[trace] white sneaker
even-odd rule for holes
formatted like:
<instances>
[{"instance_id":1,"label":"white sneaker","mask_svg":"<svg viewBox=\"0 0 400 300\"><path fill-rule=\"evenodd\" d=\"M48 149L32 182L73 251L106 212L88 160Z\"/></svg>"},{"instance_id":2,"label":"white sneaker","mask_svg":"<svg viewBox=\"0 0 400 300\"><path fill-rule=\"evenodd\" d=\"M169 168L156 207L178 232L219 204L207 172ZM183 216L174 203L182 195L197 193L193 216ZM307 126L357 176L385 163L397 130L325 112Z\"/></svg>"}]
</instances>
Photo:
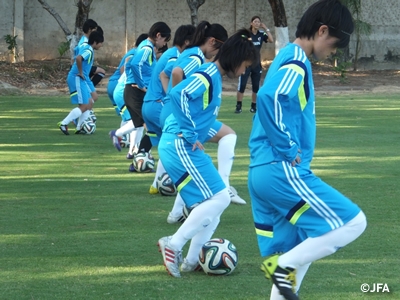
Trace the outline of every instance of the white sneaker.
<instances>
[{"instance_id":1,"label":"white sneaker","mask_svg":"<svg viewBox=\"0 0 400 300\"><path fill-rule=\"evenodd\" d=\"M185 219L183 215L177 216L177 217L172 215L171 212L170 212L167 218L167 223L172 224L179 223L183 223L183 222Z\"/></svg>"},{"instance_id":2,"label":"white sneaker","mask_svg":"<svg viewBox=\"0 0 400 300\"><path fill-rule=\"evenodd\" d=\"M181 272L189 272L198 271L202 271L202 268L198 262L194 263L195 264L190 264L185 257L181 266Z\"/></svg>"},{"instance_id":3,"label":"white sneaker","mask_svg":"<svg viewBox=\"0 0 400 300\"><path fill-rule=\"evenodd\" d=\"M229 186L231 187L228 189L231 200L231 203L242 205L245 205L246 203L246 201L239 196L236 190L233 186Z\"/></svg>"},{"instance_id":4,"label":"white sneaker","mask_svg":"<svg viewBox=\"0 0 400 300\"><path fill-rule=\"evenodd\" d=\"M169 242L171 237L164 237L160 239L159 239L158 243L159 249L163 257L164 264L169 274L174 277L181 277L179 269L179 263L182 259L182 252L174 249L169 245Z\"/></svg>"}]
</instances>

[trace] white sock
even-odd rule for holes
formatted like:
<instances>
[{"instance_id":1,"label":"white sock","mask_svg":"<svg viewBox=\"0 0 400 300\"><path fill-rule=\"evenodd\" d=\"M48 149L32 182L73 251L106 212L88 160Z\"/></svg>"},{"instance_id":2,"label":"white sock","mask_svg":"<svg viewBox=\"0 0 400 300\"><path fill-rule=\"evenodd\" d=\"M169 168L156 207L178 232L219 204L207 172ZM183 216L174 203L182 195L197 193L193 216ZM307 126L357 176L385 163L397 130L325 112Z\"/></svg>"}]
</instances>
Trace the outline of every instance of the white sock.
<instances>
[{"instance_id":1,"label":"white sock","mask_svg":"<svg viewBox=\"0 0 400 300\"><path fill-rule=\"evenodd\" d=\"M211 226L215 225L215 219L220 217L222 213L230 203L230 197L227 189L225 189L206 200L193 209L185 221L171 238L170 245L177 250L181 250L188 240L190 240L200 232L204 230L216 230ZM203 243L204 243L209 239L205 239L206 234L202 235ZM198 240L196 240L197 248L200 241L200 235ZM197 251L197 256L200 251L200 248L191 250ZM211 225L210 229L206 228Z\"/></svg>"},{"instance_id":2,"label":"white sock","mask_svg":"<svg viewBox=\"0 0 400 300\"><path fill-rule=\"evenodd\" d=\"M130 121L125 121L121 120L120 127L122 127Z\"/></svg>"},{"instance_id":3,"label":"white sock","mask_svg":"<svg viewBox=\"0 0 400 300\"><path fill-rule=\"evenodd\" d=\"M115 134L116 136L121 138L125 135L131 132L135 129L135 127L132 121L133 120L130 120L124 125L118 129L116 130Z\"/></svg>"},{"instance_id":4,"label":"white sock","mask_svg":"<svg viewBox=\"0 0 400 300\"><path fill-rule=\"evenodd\" d=\"M234 157L234 151L236 143L237 138L237 134L228 134L224 136L219 140L218 145L217 162L218 160L218 171L227 188L230 188L229 178L231 171L233 163Z\"/></svg>"},{"instance_id":5,"label":"white sock","mask_svg":"<svg viewBox=\"0 0 400 300\"><path fill-rule=\"evenodd\" d=\"M342 226L321 236L313 238L308 238L294 248L280 256L278 260L278 264L283 267L292 267L297 269L300 266L310 263L334 253L339 249L345 246L360 236L366 228L366 217L362 211L350 221Z\"/></svg>"},{"instance_id":6,"label":"white sock","mask_svg":"<svg viewBox=\"0 0 400 300\"><path fill-rule=\"evenodd\" d=\"M129 154L137 153L138 151L138 147L141 139L143 135L143 131L144 127L141 127L137 128L130 133L130 141Z\"/></svg>"},{"instance_id":7,"label":"white sock","mask_svg":"<svg viewBox=\"0 0 400 300\"><path fill-rule=\"evenodd\" d=\"M72 109L65 119L60 124L67 125L75 119L79 118L81 116L82 112L79 107L74 107L76 108Z\"/></svg>"},{"instance_id":8,"label":"white sock","mask_svg":"<svg viewBox=\"0 0 400 300\"><path fill-rule=\"evenodd\" d=\"M182 215L182 213L184 205L185 205L183 200L179 192L178 192L175 199L173 207L170 213L173 217L183 216Z\"/></svg>"},{"instance_id":9,"label":"white sock","mask_svg":"<svg viewBox=\"0 0 400 300\"><path fill-rule=\"evenodd\" d=\"M220 221L220 216L218 216L214 218L214 219L209 225L202 230L197 233L191 240L189 248L186 257L187 261L191 264L198 262L199 258L199 253L201 249L204 244L205 243L210 240L216 229Z\"/></svg>"},{"instance_id":10,"label":"white sock","mask_svg":"<svg viewBox=\"0 0 400 300\"><path fill-rule=\"evenodd\" d=\"M296 271L296 285L295 289L296 293L299 291L301 284L309 267L312 264L305 264L307 265L300 266ZM274 283L271 290L270 300L283 300L285 299L280 293L277 287L276 287Z\"/></svg>"},{"instance_id":11,"label":"white sock","mask_svg":"<svg viewBox=\"0 0 400 300\"><path fill-rule=\"evenodd\" d=\"M161 161L161 159L158 159L158 161L156 171L155 177L152 185L153 187L157 187L157 181L158 177L162 175L162 174L166 172Z\"/></svg>"},{"instance_id":12,"label":"white sock","mask_svg":"<svg viewBox=\"0 0 400 300\"><path fill-rule=\"evenodd\" d=\"M84 121L88 118L90 114L90 110L86 110L86 111L82 113L78 120L77 127L77 129L80 129Z\"/></svg>"}]
</instances>

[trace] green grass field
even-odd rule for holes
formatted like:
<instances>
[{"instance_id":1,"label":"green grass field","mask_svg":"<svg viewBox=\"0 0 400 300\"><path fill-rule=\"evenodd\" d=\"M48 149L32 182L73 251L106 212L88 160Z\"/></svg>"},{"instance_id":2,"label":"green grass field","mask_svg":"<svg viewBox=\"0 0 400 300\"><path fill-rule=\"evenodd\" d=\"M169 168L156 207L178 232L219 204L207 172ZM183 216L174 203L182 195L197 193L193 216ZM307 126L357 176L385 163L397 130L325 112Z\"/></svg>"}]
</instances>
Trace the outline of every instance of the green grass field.
<instances>
[{"instance_id":1,"label":"green grass field","mask_svg":"<svg viewBox=\"0 0 400 300\"><path fill-rule=\"evenodd\" d=\"M113 147L108 137L108 131L119 126L120 120L115 114L107 98L103 95L96 104L97 130L94 135L63 135L56 125L72 108L67 97L0 97L0 299L242 299L269 299L270 284L258 269L262 260L259 254L252 220L250 201L247 189L247 168L249 160L247 142L251 126L252 114L247 110L250 100L245 98L243 113L239 115L233 113L236 99L224 96L224 102L219 118L238 133L236 156L230 182L248 202L246 206L229 205L214 236L228 238L236 245L239 255L239 265L231 276L211 277L201 273L184 274L180 280L167 275L156 245L158 238L174 233L179 226L166 224L166 219L174 198L148 194L148 189L153 179L154 174L133 174L128 172L129 161L125 159L125 151L119 153ZM349 197L363 209L368 219L368 228L360 238L334 255L314 263L311 267L303 283L300 295L302 299L400 299L399 202L398 192L400 169L399 107L398 96L370 95L317 98L317 146L313 167L315 173ZM363 284L386 283L391 293L362 293L359 287ZM206 150L215 160L217 147L213 144L206 144Z\"/></svg>"}]
</instances>

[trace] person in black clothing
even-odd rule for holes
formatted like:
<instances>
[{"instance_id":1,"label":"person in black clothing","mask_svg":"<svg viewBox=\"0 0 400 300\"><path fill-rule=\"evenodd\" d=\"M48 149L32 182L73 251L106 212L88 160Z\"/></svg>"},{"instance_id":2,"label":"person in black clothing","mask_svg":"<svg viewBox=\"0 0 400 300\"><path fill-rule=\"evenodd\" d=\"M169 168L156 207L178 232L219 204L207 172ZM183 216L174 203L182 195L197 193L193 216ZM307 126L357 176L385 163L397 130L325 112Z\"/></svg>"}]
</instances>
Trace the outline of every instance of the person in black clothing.
<instances>
[{"instance_id":1,"label":"person in black clothing","mask_svg":"<svg viewBox=\"0 0 400 300\"><path fill-rule=\"evenodd\" d=\"M242 102L244 93L249 76L251 76L252 88L252 101L251 105L250 112L255 113L256 111L256 98L259 88L262 71L261 61L260 57L257 63L247 68L244 74L239 77L238 89L237 94L237 103L235 113L242 113ZM259 16L253 16L251 19L251 23L250 30L252 33L251 37L254 45L258 51L259 55L263 42L274 42L273 37L266 25L262 23Z\"/></svg>"}]
</instances>

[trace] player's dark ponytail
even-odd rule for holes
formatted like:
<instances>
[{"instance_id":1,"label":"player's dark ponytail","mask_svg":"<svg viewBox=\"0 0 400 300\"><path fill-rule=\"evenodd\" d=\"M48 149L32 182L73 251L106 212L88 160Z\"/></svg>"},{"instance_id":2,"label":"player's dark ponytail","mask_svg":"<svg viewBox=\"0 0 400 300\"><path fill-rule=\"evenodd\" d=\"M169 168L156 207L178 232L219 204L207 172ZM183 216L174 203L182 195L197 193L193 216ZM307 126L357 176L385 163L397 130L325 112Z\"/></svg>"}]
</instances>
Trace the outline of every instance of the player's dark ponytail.
<instances>
[{"instance_id":1,"label":"player's dark ponytail","mask_svg":"<svg viewBox=\"0 0 400 300\"><path fill-rule=\"evenodd\" d=\"M204 44L207 40L207 39L212 37L216 39L216 42L214 46L215 49L219 49L226 40L227 40L228 36L226 29L221 25L216 23L212 24L206 21L202 21L196 28L193 38L189 44L188 48L196 46L200 46Z\"/></svg>"},{"instance_id":2,"label":"player's dark ponytail","mask_svg":"<svg viewBox=\"0 0 400 300\"><path fill-rule=\"evenodd\" d=\"M253 64L254 63L259 61L258 54L255 48L251 38L251 32L247 29L241 29L234 34L229 38L224 43L215 57L214 61L218 60L222 68L227 72L235 72L245 60Z\"/></svg>"}]
</instances>

